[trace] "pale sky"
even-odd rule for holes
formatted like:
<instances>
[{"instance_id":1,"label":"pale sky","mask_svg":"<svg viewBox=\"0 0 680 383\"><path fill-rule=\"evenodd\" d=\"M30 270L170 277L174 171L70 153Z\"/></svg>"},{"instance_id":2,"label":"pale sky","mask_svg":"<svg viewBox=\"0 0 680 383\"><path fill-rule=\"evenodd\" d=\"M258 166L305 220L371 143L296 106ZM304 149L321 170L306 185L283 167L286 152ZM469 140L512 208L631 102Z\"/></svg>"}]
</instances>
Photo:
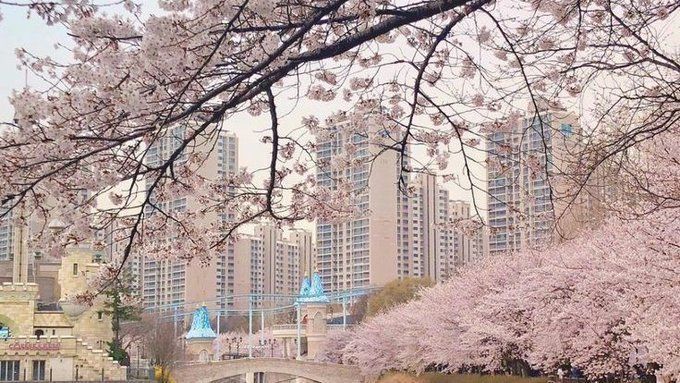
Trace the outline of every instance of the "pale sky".
<instances>
[{"instance_id":1,"label":"pale sky","mask_svg":"<svg viewBox=\"0 0 680 383\"><path fill-rule=\"evenodd\" d=\"M16 48L23 47L38 56L49 56L61 62L68 61L70 56L66 49L54 49L57 42L69 45L70 39L62 26L47 26L36 14L26 19L26 12L24 8L2 6L0 10L4 16L0 24L0 71L2 77L0 83L0 121L7 121L12 118L13 112L8 100L12 90L22 88L26 83L39 89L44 89L44 85L36 78L17 69L17 60L14 52ZM268 128L269 123L267 118L253 118L245 114L243 117L233 118L225 123L228 129L238 135L240 143L239 165L255 170L268 166L269 152L264 150L260 141L260 133ZM336 104L312 102L304 99L300 102L291 99L287 100L279 100L279 113L282 117L281 125L286 129L297 128L303 116L315 115L322 120L327 114L345 106L344 102L340 101ZM462 190L453 183L446 185L454 199L470 200L469 192ZM460 172L462 165L460 158L453 156L448 171ZM154 1L144 1L145 14L158 12ZM486 199L484 195L478 195L481 209L485 207ZM476 175L483 178L484 174L483 169L477 168Z\"/></svg>"}]
</instances>

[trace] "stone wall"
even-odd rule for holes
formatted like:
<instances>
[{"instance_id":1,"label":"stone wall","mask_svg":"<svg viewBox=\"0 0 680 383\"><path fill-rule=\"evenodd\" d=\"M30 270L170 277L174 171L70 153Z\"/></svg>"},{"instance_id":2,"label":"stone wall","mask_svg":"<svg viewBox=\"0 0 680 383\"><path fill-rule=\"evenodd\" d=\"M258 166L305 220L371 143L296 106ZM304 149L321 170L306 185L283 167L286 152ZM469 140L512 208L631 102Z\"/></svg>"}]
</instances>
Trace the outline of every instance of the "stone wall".
<instances>
[{"instance_id":1,"label":"stone wall","mask_svg":"<svg viewBox=\"0 0 680 383\"><path fill-rule=\"evenodd\" d=\"M35 336L16 336L7 341L0 342L0 360L19 360L21 368L21 380L24 381L24 373L27 380L32 378L32 361L37 360L45 360L45 377L48 381L51 373L52 381L64 381L75 380L76 372L79 380L101 381L103 376L105 381L125 380L127 373L126 368L121 366L110 358L104 352L93 347L81 339L71 336L44 336L39 339Z\"/></svg>"},{"instance_id":2,"label":"stone wall","mask_svg":"<svg viewBox=\"0 0 680 383\"><path fill-rule=\"evenodd\" d=\"M0 321L9 327L12 334L23 334L21 335L33 334L33 318L36 301L38 297L38 285L33 283L19 284L3 283L0 289Z\"/></svg>"},{"instance_id":3,"label":"stone wall","mask_svg":"<svg viewBox=\"0 0 680 383\"><path fill-rule=\"evenodd\" d=\"M68 254L62 259L62 263L58 272L58 276L62 300L67 300L87 291L89 287L88 282L95 277L101 265L92 262L95 252L88 249L74 248L68 250ZM69 318L73 325L75 334L90 344L100 348L106 348L105 342L113 338L111 323L111 318L103 312L104 308L103 298L99 296L82 314Z\"/></svg>"}]
</instances>

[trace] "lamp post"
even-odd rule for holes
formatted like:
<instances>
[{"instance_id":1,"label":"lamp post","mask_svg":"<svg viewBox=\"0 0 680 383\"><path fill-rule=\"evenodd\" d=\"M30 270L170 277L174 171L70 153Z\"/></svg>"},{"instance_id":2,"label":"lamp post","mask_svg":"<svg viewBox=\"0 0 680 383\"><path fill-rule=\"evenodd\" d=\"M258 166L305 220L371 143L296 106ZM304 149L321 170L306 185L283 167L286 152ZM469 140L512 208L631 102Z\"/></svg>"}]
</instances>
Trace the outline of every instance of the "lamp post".
<instances>
[{"instance_id":1,"label":"lamp post","mask_svg":"<svg viewBox=\"0 0 680 383\"><path fill-rule=\"evenodd\" d=\"M301 308L299 302L297 305L296 303L297 315L297 335L296 333L297 339L297 359L301 359L301 341L300 343L301 337Z\"/></svg>"},{"instance_id":2,"label":"lamp post","mask_svg":"<svg viewBox=\"0 0 680 383\"><path fill-rule=\"evenodd\" d=\"M252 296L253 295L249 296L249 326L248 347L248 357L252 359L252 349L253 343L252 345L253 337L253 300Z\"/></svg>"},{"instance_id":3,"label":"lamp post","mask_svg":"<svg viewBox=\"0 0 680 383\"><path fill-rule=\"evenodd\" d=\"M221 343L219 338L220 332L220 321L221 313L222 312L218 311L216 319L217 339L217 353L216 353L218 358L221 359L221 353L220 355L221 349Z\"/></svg>"},{"instance_id":4,"label":"lamp post","mask_svg":"<svg viewBox=\"0 0 680 383\"><path fill-rule=\"evenodd\" d=\"M260 338L261 344L264 340L264 328L265 324L264 315L264 309L262 309L260 313L261 313L261 323L260 334Z\"/></svg>"},{"instance_id":5,"label":"lamp post","mask_svg":"<svg viewBox=\"0 0 680 383\"><path fill-rule=\"evenodd\" d=\"M343 316L343 329L346 329L346 324L347 308L346 310L347 303L347 299L348 298L344 297L342 302Z\"/></svg>"}]
</instances>

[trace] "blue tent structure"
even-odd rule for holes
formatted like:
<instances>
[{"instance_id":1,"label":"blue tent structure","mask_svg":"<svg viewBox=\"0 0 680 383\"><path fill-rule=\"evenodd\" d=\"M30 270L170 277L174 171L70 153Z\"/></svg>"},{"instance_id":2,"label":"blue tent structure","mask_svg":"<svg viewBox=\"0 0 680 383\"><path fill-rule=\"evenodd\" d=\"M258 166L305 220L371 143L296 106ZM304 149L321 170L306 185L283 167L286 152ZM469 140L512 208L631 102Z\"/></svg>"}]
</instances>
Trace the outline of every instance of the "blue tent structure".
<instances>
[{"instance_id":1,"label":"blue tent structure","mask_svg":"<svg viewBox=\"0 0 680 383\"><path fill-rule=\"evenodd\" d=\"M190 330L186 335L186 339L213 339L217 337L216 333L211 327L209 313L207 307L204 305L195 310L193 314L192 324Z\"/></svg>"},{"instance_id":2,"label":"blue tent structure","mask_svg":"<svg viewBox=\"0 0 680 383\"><path fill-rule=\"evenodd\" d=\"M314 272L312 276L311 281L306 275L303 280L298 298L296 300L297 303L329 303L330 300L324 291L322 282L320 277L317 272Z\"/></svg>"}]
</instances>

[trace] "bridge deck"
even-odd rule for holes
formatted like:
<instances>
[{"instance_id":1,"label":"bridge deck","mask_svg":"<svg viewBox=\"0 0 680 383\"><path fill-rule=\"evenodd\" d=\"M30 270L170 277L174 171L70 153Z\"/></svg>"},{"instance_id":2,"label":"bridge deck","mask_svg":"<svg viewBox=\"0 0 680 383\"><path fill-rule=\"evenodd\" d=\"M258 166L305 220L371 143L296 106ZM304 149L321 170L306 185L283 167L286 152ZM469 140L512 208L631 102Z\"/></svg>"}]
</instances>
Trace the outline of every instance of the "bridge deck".
<instances>
[{"instance_id":1,"label":"bridge deck","mask_svg":"<svg viewBox=\"0 0 680 383\"><path fill-rule=\"evenodd\" d=\"M251 359L240 359L203 363L189 364L177 367L172 374L177 382L208 383L229 377L260 372L269 373L278 373L307 378L320 383L361 383L363 379L358 368L346 365L320 363L298 360L273 358L255 358Z\"/></svg>"}]
</instances>

